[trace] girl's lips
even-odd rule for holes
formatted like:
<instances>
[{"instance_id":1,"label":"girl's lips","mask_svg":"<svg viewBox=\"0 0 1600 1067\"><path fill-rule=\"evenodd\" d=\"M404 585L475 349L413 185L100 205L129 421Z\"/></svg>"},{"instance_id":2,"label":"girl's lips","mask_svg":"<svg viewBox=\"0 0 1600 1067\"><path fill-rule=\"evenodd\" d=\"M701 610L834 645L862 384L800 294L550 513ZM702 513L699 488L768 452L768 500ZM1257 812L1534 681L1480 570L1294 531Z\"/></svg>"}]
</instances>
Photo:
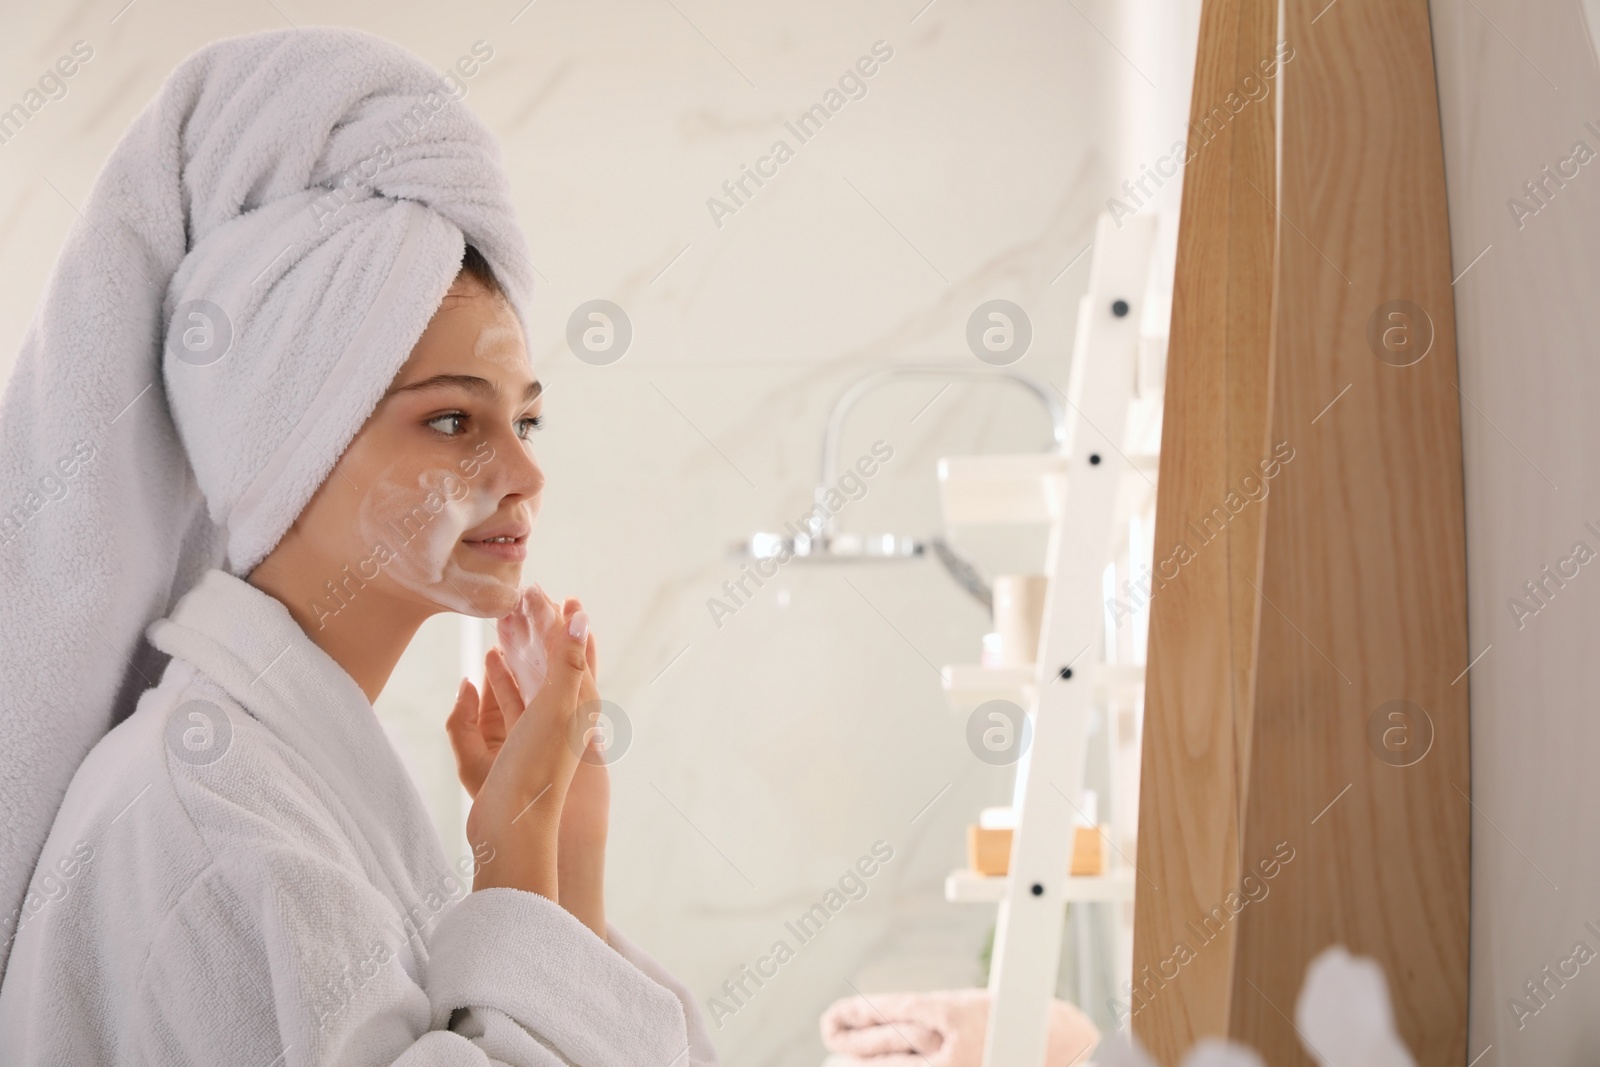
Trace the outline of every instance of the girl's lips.
<instances>
[{"instance_id":1,"label":"girl's lips","mask_svg":"<svg viewBox=\"0 0 1600 1067\"><path fill-rule=\"evenodd\" d=\"M524 537L519 537L512 541L463 540L462 544L499 560L518 562L525 560L527 552Z\"/></svg>"}]
</instances>

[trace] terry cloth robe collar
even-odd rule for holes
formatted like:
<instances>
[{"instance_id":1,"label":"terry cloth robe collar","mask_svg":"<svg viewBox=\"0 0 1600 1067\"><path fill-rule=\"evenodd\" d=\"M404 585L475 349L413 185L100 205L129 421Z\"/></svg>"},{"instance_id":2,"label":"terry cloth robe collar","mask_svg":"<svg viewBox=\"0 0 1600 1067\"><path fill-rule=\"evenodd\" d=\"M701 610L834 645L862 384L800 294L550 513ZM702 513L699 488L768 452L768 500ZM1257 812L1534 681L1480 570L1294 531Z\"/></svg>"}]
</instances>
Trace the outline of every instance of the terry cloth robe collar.
<instances>
[{"instance_id":1,"label":"terry cloth robe collar","mask_svg":"<svg viewBox=\"0 0 1600 1067\"><path fill-rule=\"evenodd\" d=\"M151 644L177 657L171 667L208 678L312 768L307 777L325 789L370 879L404 914L412 915L410 944L400 943L401 965L428 994L435 1028L454 1028L482 1044L495 1063L544 1064L552 1049L561 1050L561 1061L596 1067L709 1067L719 1061L692 991L608 922L605 943L557 904L540 895L513 889L471 890L471 874L461 878L465 895L451 902L445 882L460 873L451 869L419 795L361 688L305 634L281 602L223 570L210 570L179 603L169 618L150 625Z\"/></svg>"},{"instance_id":2,"label":"terry cloth robe collar","mask_svg":"<svg viewBox=\"0 0 1600 1067\"><path fill-rule=\"evenodd\" d=\"M133 714L99 741L75 774L46 841L46 859L27 893L0 993L0 1059L60 1064L279 1063L286 1067L385 1067L391 1064L532 1067L708 1067L717 1058L693 994L608 924L604 940L547 896L508 887L469 891L470 872L452 872L422 802L359 687L299 629L282 603L222 570L212 570L149 632L153 643L174 656L158 686L143 693Z\"/></svg>"},{"instance_id":3,"label":"terry cloth robe collar","mask_svg":"<svg viewBox=\"0 0 1600 1067\"><path fill-rule=\"evenodd\" d=\"M428 813L362 688L302 630L282 602L223 569L211 569L163 620L149 625L149 642L174 657L174 667L197 670L311 766L310 781L320 781L358 851L366 875L408 920L408 941L398 944L401 966L430 993L435 1027L447 1027L466 1008L461 1029L510 1065L542 1063L548 1047L562 1049L563 1063L651 1067L708 1067L718 1059L693 992L608 922L604 943L556 902L518 888L470 891L470 856L451 870Z\"/></svg>"},{"instance_id":4,"label":"terry cloth robe collar","mask_svg":"<svg viewBox=\"0 0 1600 1067\"><path fill-rule=\"evenodd\" d=\"M46 860L28 891L0 993L0 1059L58 1064L275 1063L288 1067L386 1067L390 1064L531 1067L707 1067L717 1058L693 994L608 924L604 941L552 899L517 888L470 889L471 869L451 870L424 806L361 689L299 628L282 603L227 572L213 569L181 600L171 617L150 627L151 642L174 656L158 686L145 692L133 714L96 744L75 775L46 841Z\"/></svg>"},{"instance_id":5,"label":"terry cloth robe collar","mask_svg":"<svg viewBox=\"0 0 1600 1067\"><path fill-rule=\"evenodd\" d=\"M309 638L279 600L221 569L212 569L180 601L170 616L151 625L147 636L157 648L198 667L299 756L308 761L358 831L352 835L376 884L403 911L437 890L452 872L416 790L365 694L345 670Z\"/></svg>"}]
</instances>

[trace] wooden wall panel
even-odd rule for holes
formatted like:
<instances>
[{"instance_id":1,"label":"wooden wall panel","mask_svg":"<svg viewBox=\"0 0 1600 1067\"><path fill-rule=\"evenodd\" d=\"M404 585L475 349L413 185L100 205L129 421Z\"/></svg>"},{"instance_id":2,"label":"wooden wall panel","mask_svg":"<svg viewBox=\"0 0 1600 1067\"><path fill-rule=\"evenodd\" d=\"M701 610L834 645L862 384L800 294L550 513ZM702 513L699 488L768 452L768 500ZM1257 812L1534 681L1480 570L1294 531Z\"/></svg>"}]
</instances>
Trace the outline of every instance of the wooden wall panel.
<instances>
[{"instance_id":1,"label":"wooden wall panel","mask_svg":"<svg viewBox=\"0 0 1600 1067\"><path fill-rule=\"evenodd\" d=\"M1128 998L1136 1033L1163 1063L1175 1063L1198 1035L1223 1033L1230 1009L1237 924L1226 924L1203 946L1190 930L1238 882L1240 826L1251 740L1251 681L1256 613L1250 601L1233 596L1232 574L1256 574L1264 511L1257 503L1218 525L1211 517L1266 448L1271 292L1277 217L1267 199L1275 182L1273 94L1231 113L1228 98L1275 53L1276 5L1262 0L1211 0L1203 5L1180 227L1154 545L1157 588L1151 608L1138 863L1145 876L1137 883L1134 989Z\"/></svg>"},{"instance_id":2,"label":"wooden wall panel","mask_svg":"<svg viewBox=\"0 0 1600 1067\"><path fill-rule=\"evenodd\" d=\"M1206 0L1193 105L1196 121L1282 38L1293 51L1276 76L1270 107L1250 103L1186 169L1155 542L1158 565L1165 546L1198 540L1195 527L1260 459L1281 460L1265 499L1242 508L1154 597L1152 608L1138 863L1159 891L1141 878L1136 906L1134 1029L1164 1064L1205 1033L1231 1036L1258 1048L1272 1065L1310 1063L1290 1022L1308 961L1334 942L1379 960L1388 974L1403 1035L1423 1065L1465 1063L1470 818L1466 684L1453 684L1467 664L1462 485L1449 243L1434 75L1426 0L1288 2L1280 32L1277 7L1253 0ZM1381 305L1409 301L1384 343L1370 344L1369 329ZM1409 366L1403 342L1428 334L1427 354ZM1209 941L1203 917L1220 905L1227 920ZM1424 710L1393 721L1383 717L1394 699ZM1261 879L1260 864L1278 858L1274 877Z\"/></svg>"}]
</instances>

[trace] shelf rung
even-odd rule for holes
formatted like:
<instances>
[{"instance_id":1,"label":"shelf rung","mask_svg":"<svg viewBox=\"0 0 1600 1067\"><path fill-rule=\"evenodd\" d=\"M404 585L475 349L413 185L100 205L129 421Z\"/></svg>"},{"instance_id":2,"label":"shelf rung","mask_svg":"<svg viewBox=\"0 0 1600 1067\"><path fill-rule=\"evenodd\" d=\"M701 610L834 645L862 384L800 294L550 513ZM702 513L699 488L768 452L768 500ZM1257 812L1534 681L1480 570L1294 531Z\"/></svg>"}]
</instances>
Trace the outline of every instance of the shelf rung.
<instances>
[{"instance_id":1,"label":"shelf rung","mask_svg":"<svg viewBox=\"0 0 1600 1067\"><path fill-rule=\"evenodd\" d=\"M944 689L952 706L958 710L968 710L989 700L1006 699L1026 709L1031 707L1034 685L1035 669L1032 665L1016 667L989 667L973 664L956 664L943 667L941 673Z\"/></svg>"},{"instance_id":2,"label":"shelf rung","mask_svg":"<svg viewBox=\"0 0 1600 1067\"><path fill-rule=\"evenodd\" d=\"M1134 893L1134 872L1120 870L1106 875L1088 876L1072 876L1065 879L1063 900L1084 902L1132 900ZM950 872L945 881L945 896L947 901L954 903L998 903L1004 898L1009 884L1009 876L989 877L965 869Z\"/></svg>"},{"instance_id":3,"label":"shelf rung","mask_svg":"<svg viewBox=\"0 0 1600 1067\"><path fill-rule=\"evenodd\" d=\"M945 665L941 671L944 690L953 710L967 711L989 700L1006 699L1028 710L1033 706L1036 668L1032 665L1012 667L987 667L975 664ZM1135 699L1143 690L1145 669L1142 665L1100 664L1089 667L1094 673L1094 688L1101 698Z\"/></svg>"}]
</instances>

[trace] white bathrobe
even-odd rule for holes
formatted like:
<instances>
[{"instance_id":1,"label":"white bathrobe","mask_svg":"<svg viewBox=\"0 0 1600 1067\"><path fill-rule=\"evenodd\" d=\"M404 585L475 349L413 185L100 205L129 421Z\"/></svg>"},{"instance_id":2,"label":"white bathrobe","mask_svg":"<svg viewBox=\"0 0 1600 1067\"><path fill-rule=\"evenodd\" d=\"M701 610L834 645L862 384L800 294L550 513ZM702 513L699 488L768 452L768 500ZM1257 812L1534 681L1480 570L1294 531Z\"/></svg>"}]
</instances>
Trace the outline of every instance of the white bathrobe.
<instances>
[{"instance_id":1,"label":"white bathrobe","mask_svg":"<svg viewBox=\"0 0 1600 1067\"><path fill-rule=\"evenodd\" d=\"M211 570L148 635L153 644L174 657L157 687L91 751L72 781L35 874L0 992L0 1057L6 1064L137 1065L197 1064L254 1067L336 1064L697 1067L717 1060L692 994L611 927L608 945L554 901L506 887L471 893L473 856L449 863L416 790L356 682L307 637L280 602L225 571Z\"/></svg>"}]
</instances>

